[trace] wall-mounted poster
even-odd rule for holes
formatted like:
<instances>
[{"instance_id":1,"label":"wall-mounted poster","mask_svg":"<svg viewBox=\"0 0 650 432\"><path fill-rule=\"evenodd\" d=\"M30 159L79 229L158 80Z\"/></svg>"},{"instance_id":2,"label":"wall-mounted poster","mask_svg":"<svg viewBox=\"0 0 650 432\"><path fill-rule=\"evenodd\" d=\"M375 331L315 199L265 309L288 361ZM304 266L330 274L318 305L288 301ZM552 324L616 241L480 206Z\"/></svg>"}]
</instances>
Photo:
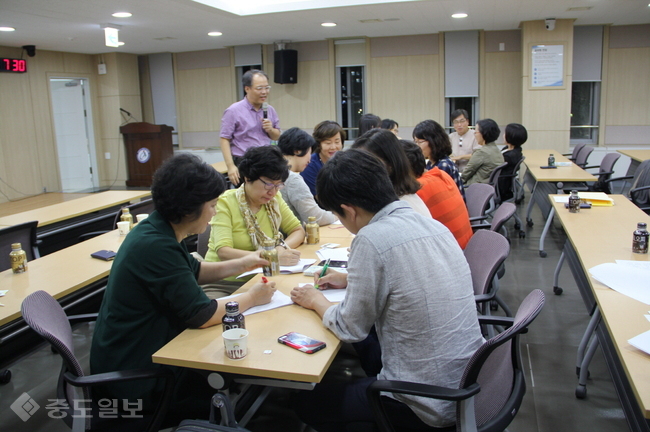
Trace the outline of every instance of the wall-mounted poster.
<instances>
[{"instance_id":1,"label":"wall-mounted poster","mask_svg":"<svg viewBox=\"0 0 650 432\"><path fill-rule=\"evenodd\" d=\"M547 87L564 87L564 45L532 45L531 74L531 86L534 88Z\"/></svg>"}]
</instances>

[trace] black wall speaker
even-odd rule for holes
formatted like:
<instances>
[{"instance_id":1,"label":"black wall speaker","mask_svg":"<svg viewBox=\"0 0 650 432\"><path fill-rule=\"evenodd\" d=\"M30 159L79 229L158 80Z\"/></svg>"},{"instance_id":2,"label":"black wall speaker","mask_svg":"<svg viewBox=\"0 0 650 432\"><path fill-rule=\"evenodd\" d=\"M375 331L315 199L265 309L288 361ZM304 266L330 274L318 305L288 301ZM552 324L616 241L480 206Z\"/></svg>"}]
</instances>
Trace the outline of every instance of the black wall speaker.
<instances>
[{"instance_id":1,"label":"black wall speaker","mask_svg":"<svg viewBox=\"0 0 650 432\"><path fill-rule=\"evenodd\" d=\"M274 71L274 82L281 84L293 84L297 83L297 50L285 49L283 50L278 50L274 51L274 62L275 66Z\"/></svg>"}]
</instances>

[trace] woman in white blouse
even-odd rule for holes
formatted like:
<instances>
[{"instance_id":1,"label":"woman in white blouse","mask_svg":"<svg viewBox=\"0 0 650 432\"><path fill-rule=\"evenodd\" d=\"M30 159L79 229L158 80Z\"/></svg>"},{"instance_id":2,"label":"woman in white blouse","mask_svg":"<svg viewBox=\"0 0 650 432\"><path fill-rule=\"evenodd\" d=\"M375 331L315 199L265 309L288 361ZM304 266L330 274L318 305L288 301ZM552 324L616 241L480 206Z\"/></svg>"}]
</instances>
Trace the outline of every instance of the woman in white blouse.
<instances>
[{"instance_id":1,"label":"woman in white blouse","mask_svg":"<svg viewBox=\"0 0 650 432\"><path fill-rule=\"evenodd\" d=\"M316 145L315 139L310 135L301 129L294 127L283 132L278 141L278 146L289 163L290 173L288 178L285 182L285 187L281 191L282 197L299 220L305 223L308 221L308 217L312 216L316 218L316 222L321 226L330 224L339 219L334 214L319 207L314 198L308 186L299 174L306 168L311 159L312 148Z\"/></svg>"}]
</instances>

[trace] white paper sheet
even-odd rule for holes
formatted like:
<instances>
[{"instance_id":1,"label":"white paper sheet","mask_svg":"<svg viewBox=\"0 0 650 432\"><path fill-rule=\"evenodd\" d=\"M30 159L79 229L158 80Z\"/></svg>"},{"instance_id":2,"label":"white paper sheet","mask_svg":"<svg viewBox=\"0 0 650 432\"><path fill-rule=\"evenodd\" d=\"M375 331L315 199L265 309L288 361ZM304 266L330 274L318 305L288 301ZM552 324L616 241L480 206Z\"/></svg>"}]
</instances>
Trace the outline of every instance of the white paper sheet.
<instances>
[{"instance_id":1,"label":"white paper sheet","mask_svg":"<svg viewBox=\"0 0 650 432\"><path fill-rule=\"evenodd\" d=\"M348 248L344 248L326 249L320 249L316 252L319 257L323 260L329 259L333 261L348 261L349 255Z\"/></svg>"},{"instance_id":2,"label":"white paper sheet","mask_svg":"<svg viewBox=\"0 0 650 432\"><path fill-rule=\"evenodd\" d=\"M316 259L300 259L297 265L291 266L280 266L280 273L287 274L302 273L304 268L316 262ZM264 272L262 268L258 268L241 274L236 278L241 278L250 275Z\"/></svg>"},{"instance_id":3,"label":"white paper sheet","mask_svg":"<svg viewBox=\"0 0 650 432\"><path fill-rule=\"evenodd\" d=\"M643 261L629 260L616 260L617 265L621 265L628 266L642 270L650 271L650 260Z\"/></svg>"},{"instance_id":4,"label":"white paper sheet","mask_svg":"<svg viewBox=\"0 0 650 432\"><path fill-rule=\"evenodd\" d=\"M243 312L243 315L246 316L257 313L293 304L290 297L279 291L275 291L275 292L270 302L264 305L255 306ZM242 294L237 294L229 296L220 298L218 298L216 302L227 302L231 300L234 300Z\"/></svg>"},{"instance_id":5,"label":"white paper sheet","mask_svg":"<svg viewBox=\"0 0 650 432\"><path fill-rule=\"evenodd\" d=\"M328 289L321 291L327 300L334 303L341 302L345 298L346 290L344 289ZM300 287L307 285L311 285L306 283L301 283L297 285Z\"/></svg>"},{"instance_id":6,"label":"white paper sheet","mask_svg":"<svg viewBox=\"0 0 650 432\"><path fill-rule=\"evenodd\" d=\"M589 269L589 273L597 280L614 290L646 304L650 305L650 291L649 287L650 275L650 271L645 270L629 266L612 263L604 263Z\"/></svg>"},{"instance_id":7,"label":"white paper sheet","mask_svg":"<svg viewBox=\"0 0 650 432\"><path fill-rule=\"evenodd\" d=\"M628 339L628 343L640 350L644 351L645 353L650 354L650 331L647 331L629 340Z\"/></svg>"}]
</instances>

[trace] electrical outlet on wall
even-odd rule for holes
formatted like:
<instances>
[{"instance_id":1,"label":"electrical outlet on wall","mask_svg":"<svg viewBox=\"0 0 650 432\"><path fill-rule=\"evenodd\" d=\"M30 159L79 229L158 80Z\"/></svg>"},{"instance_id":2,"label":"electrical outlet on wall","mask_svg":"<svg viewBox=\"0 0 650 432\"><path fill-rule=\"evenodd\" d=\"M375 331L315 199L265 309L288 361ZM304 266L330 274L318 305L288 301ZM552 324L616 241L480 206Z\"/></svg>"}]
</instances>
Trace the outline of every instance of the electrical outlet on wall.
<instances>
[{"instance_id":1,"label":"electrical outlet on wall","mask_svg":"<svg viewBox=\"0 0 650 432\"><path fill-rule=\"evenodd\" d=\"M105 159L107 160L111 159L111 153L109 152L105 152Z\"/></svg>"}]
</instances>

